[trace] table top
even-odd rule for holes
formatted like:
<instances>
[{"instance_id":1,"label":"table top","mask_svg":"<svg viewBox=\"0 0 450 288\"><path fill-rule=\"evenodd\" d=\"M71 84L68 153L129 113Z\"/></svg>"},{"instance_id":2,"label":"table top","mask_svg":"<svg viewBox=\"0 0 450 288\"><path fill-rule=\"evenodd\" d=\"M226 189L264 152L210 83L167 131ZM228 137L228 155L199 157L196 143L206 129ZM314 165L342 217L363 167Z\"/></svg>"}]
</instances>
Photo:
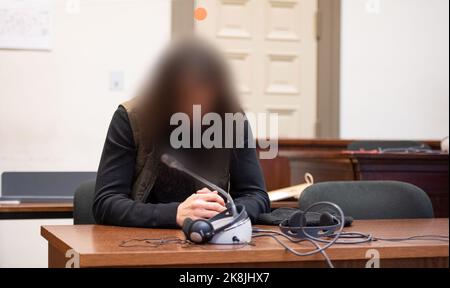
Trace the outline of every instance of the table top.
<instances>
[{"instance_id":1,"label":"table top","mask_svg":"<svg viewBox=\"0 0 450 288\"><path fill-rule=\"evenodd\" d=\"M49 243L54 248L64 253L69 249L73 249L80 255L80 267L156 266L207 264L290 262L305 261L323 261L322 255L316 255L305 257L297 257L287 252L271 238L255 238L253 245L222 246L218 245L185 245L174 243L153 247L137 243L132 247L121 247L121 242L134 239L177 238L184 239L182 232L177 230L130 228L94 225L81 225L79 226L41 226L41 234ZM441 242L422 240L418 241L389 242L383 241L353 245L335 245L326 251L332 260L365 260L368 249L377 249L382 259L391 259L449 257L449 247L448 242ZM420 219L418 220L373 220L355 221L354 225L346 230L373 234L377 237L394 238L401 238L420 235L449 235L449 219ZM305 252L312 249L312 245L308 243L294 244L285 242L299 252ZM277 227L262 227L270 229L279 231Z\"/></svg>"},{"instance_id":2,"label":"table top","mask_svg":"<svg viewBox=\"0 0 450 288\"><path fill-rule=\"evenodd\" d=\"M315 150L287 150L285 151L280 151L279 156L284 157L291 159L315 159L319 160L340 159L366 159L393 160L393 159L400 160L435 160L448 161L449 158L449 154L437 151L432 153L378 153L350 151L336 150L325 151L321 150L313 151Z\"/></svg>"},{"instance_id":3,"label":"table top","mask_svg":"<svg viewBox=\"0 0 450 288\"><path fill-rule=\"evenodd\" d=\"M31 203L9 204L0 204L0 213L21 213L54 212L73 212L73 202L59 202L57 203Z\"/></svg>"}]
</instances>

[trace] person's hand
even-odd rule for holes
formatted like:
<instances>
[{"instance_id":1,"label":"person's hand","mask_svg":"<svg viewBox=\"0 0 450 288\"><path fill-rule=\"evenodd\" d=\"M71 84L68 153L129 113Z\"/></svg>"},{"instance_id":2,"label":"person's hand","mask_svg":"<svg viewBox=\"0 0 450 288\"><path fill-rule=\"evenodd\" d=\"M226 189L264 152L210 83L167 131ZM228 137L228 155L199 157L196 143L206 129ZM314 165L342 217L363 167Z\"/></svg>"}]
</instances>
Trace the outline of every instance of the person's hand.
<instances>
[{"instance_id":1,"label":"person's hand","mask_svg":"<svg viewBox=\"0 0 450 288\"><path fill-rule=\"evenodd\" d=\"M224 199L219 196L217 192L213 192L206 188L202 188L204 189L197 191L197 193L192 195L179 205L177 211L176 222L181 228L186 218L189 218L193 220L204 219L209 219L226 210Z\"/></svg>"}]
</instances>

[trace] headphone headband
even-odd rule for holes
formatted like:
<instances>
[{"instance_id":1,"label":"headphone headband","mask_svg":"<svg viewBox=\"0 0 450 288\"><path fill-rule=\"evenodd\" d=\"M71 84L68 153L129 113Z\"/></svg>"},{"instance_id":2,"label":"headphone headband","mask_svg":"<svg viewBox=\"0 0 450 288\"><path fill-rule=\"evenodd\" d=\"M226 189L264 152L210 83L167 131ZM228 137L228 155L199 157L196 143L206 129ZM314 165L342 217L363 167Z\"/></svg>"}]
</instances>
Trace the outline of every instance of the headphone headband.
<instances>
[{"instance_id":1,"label":"headphone headband","mask_svg":"<svg viewBox=\"0 0 450 288\"><path fill-rule=\"evenodd\" d=\"M279 227L281 232L291 237L299 239L317 239L334 235L336 231L342 230L344 226L344 215L340 207L333 203L329 202L319 202L309 206L306 210L295 213L288 219L286 219L280 223ZM311 210L315 207L323 205L333 207L340 214L340 218L332 215L328 211L320 212L312 212ZM308 226L306 217L307 213L311 213L319 215L320 217L319 225L313 226Z\"/></svg>"},{"instance_id":2,"label":"headphone headband","mask_svg":"<svg viewBox=\"0 0 450 288\"><path fill-rule=\"evenodd\" d=\"M229 207L223 212L208 220L193 220L189 218L186 219L183 225L183 231L187 239L195 243L204 243L209 241L217 234L228 229L241 222L247 219L248 215L244 206L242 205L236 205L237 216L233 216L233 207ZM228 222L216 228L214 224L228 218L233 218Z\"/></svg>"},{"instance_id":3,"label":"headphone headband","mask_svg":"<svg viewBox=\"0 0 450 288\"><path fill-rule=\"evenodd\" d=\"M331 236L341 227L341 223L339 219L336 218L336 224L332 225L322 226L316 226L312 227L304 226L293 227L289 224L289 220L287 219L281 222L279 226L281 232L291 237L298 238L296 239L316 238Z\"/></svg>"}]
</instances>

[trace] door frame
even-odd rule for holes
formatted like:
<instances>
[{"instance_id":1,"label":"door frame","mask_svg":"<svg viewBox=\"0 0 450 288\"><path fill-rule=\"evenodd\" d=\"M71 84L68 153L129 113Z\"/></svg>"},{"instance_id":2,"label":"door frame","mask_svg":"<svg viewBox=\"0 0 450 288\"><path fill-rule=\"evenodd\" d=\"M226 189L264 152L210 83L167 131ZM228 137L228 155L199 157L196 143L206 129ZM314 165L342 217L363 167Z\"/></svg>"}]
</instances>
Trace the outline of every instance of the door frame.
<instances>
[{"instance_id":1,"label":"door frame","mask_svg":"<svg viewBox=\"0 0 450 288\"><path fill-rule=\"evenodd\" d=\"M181 37L188 36L193 34L195 25L194 18L195 0L171 0L171 27L172 39L176 39Z\"/></svg>"},{"instance_id":2,"label":"door frame","mask_svg":"<svg viewBox=\"0 0 450 288\"><path fill-rule=\"evenodd\" d=\"M318 0L317 15L317 21L316 25L318 46L317 61L317 105L316 138L340 138L340 88L341 32L341 0ZM172 38L175 39L193 34L195 25L194 15L195 4L196 0L172 0Z\"/></svg>"},{"instance_id":3,"label":"door frame","mask_svg":"<svg viewBox=\"0 0 450 288\"><path fill-rule=\"evenodd\" d=\"M316 138L340 138L340 97L341 53L341 0L319 0L318 5L318 25L317 29L318 33L318 53L317 102L317 115Z\"/></svg>"}]
</instances>

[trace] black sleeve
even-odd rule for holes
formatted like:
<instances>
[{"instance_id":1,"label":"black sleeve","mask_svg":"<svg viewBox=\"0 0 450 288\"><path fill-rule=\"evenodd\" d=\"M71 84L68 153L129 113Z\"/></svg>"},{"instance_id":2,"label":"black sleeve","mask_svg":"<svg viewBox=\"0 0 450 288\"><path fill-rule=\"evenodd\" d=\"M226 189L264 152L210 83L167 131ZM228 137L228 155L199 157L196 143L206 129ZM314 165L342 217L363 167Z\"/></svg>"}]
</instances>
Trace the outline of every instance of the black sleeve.
<instances>
[{"instance_id":1,"label":"black sleeve","mask_svg":"<svg viewBox=\"0 0 450 288\"><path fill-rule=\"evenodd\" d=\"M127 113L123 107L119 107L115 113L109 128L102 155L98 171L96 185L96 193L93 208L93 212L95 219L98 224L122 226L141 227L176 227L176 214L179 203L159 204L148 204L137 202L130 198L131 191L134 179L134 171L136 160L136 149Z\"/></svg>"},{"instance_id":2,"label":"black sleeve","mask_svg":"<svg viewBox=\"0 0 450 288\"><path fill-rule=\"evenodd\" d=\"M230 192L235 201L236 204L241 204L245 206L246 210L252 221L252 223L256 223L256 220L261 213L270 213L270 201L265 186L264 179L259 161L257 160L256 148L248 148L248 140L253 137L248 124L247 123L246 130L246 148L241 148L233 149L233 153L230 168Z\"/></svg>"}]
</instances>

